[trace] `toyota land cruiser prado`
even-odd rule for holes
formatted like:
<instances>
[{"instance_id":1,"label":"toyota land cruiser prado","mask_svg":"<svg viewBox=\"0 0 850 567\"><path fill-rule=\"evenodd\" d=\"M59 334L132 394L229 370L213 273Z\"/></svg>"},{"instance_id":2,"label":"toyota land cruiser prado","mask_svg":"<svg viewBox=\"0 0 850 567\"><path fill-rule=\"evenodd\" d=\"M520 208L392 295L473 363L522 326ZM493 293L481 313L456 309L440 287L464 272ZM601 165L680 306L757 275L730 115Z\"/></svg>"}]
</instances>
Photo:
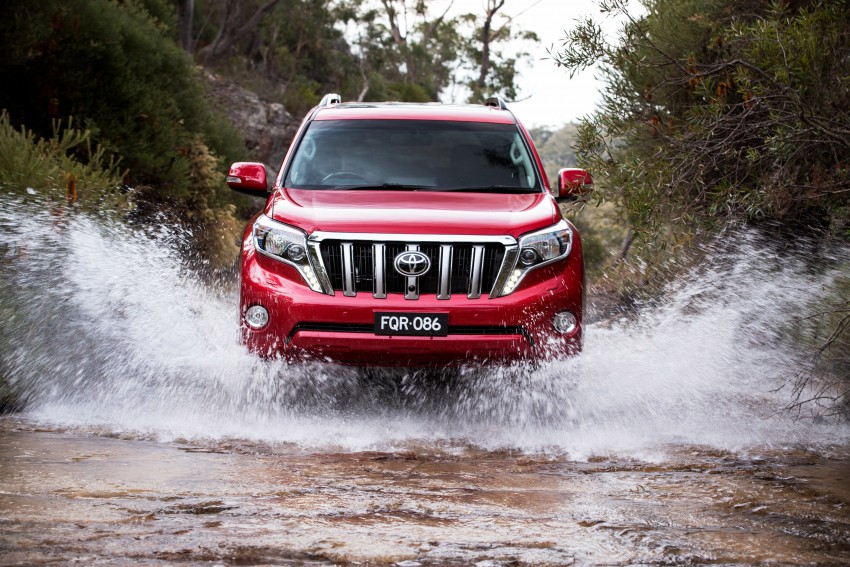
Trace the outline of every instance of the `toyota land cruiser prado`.
<instances>
[{"instance_id":1,"label":"toyota land cruiser prado","mask_svg":"<svg viewBox=\"0 0 850 567\"><path fill-rule=\"evenodd\" d=\"M556 200L573 198L591 179L582 169L564 169L559 172L557 199L553 197L538 154L527 132L501 99L493 98L483 105L341 103L339 95L328 95L305 118L283 162L263 211L253 218L245 231L241 252L241 336L249 349L262 355L331 360L349 364L423 366L481 360L545 359L577 353L581 349L584 282L581 242L576 228L561 216ZM226 178L231 189L254 195L267 195L266 169L261 163L235 163Z\"/></svg>"}]
</instances>

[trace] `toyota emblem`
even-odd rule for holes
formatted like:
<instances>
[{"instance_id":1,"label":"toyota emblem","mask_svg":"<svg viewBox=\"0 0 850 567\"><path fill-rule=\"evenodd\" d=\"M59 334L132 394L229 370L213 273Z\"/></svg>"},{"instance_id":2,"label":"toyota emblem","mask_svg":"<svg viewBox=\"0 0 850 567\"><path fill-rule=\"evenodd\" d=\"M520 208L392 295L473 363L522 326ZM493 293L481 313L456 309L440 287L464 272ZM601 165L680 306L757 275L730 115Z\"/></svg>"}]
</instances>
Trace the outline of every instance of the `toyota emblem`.
<instances>
[{"instance_id":1,"label":"toyota emblem","mask_svg":"<svg viewBox=\"0 0 850 567\"><path fill-rule=\"evenodd\" d=\"M418 277L427 273L431 266L431 262L428 256L418 251L406 251L399 254L395 257L394 264L395 270L400 274L407 277Z\"/></svg>"}]
</instances>

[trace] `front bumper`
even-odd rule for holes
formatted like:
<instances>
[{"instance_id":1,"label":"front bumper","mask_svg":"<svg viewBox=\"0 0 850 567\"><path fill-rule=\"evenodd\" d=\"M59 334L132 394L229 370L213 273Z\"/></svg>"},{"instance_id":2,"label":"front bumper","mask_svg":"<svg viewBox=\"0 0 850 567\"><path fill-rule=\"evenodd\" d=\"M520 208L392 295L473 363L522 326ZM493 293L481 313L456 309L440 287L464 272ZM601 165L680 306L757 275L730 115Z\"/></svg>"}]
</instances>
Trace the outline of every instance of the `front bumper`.
<instances>
[{"instance_id":1,"label":"front bumper","mask_svg":"<svg viewBox=\"0 0 850 567\"><path fill-rule=\"evenodd\" d=\"M292 360L314 359L361 365L398 366L429 366L478 361L499 361L552 359L577 353L582 347L583 274L580 242L576 241L569 258L529 273L514 293L503 297L470 299L464 295L454 295L447 301L424 295L415 300L406 300L402 294L390 294L384 299L377 299L365 292L351 298L338 291L333 297L310 290L294 267L256 253L249 239L245 241L242 252L241 287L242 340L250 350L263 356L282 356ZM448 336L384 336L373 333L376 312L448 313ZM249 329L244 320L245 311L253 305L262 305L269 313L269 323L260 330ZM554 315L564 311L572 312L578 321L575 329L564 335L553 327Z\"/></svg>"}]
</instances>

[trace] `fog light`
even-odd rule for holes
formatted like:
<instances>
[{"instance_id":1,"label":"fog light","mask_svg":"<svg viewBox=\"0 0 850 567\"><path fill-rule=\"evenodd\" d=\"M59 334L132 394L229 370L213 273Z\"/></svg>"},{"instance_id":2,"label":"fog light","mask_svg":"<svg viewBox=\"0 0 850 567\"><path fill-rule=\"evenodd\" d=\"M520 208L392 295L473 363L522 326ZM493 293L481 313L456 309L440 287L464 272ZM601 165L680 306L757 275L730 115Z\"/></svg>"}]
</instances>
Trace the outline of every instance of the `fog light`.
<instances>
[{"instance_id":1,"label":"fog light","mask_svg":"<svg viewBox=\"0 0 850 567\"><path fill-rule=\"evenodd\" d=\"M259 329L265 326L269 320L269 315L266 309L259 305L254 305L247 309L245 316L245 320L248 326L253 329Z\"/></svg>"},{"instance_id":2,"label":"fog light","mask_svg":"<svg viewBox=\"0 0 850 567\"><path fill-rule=\"evenodd\" d=\"M577 321L575 315L570 312L561 312L555 315L553 322L555 329L562 334L566 334L572 332L577 327Z\"/></svg>"}]
</instances>

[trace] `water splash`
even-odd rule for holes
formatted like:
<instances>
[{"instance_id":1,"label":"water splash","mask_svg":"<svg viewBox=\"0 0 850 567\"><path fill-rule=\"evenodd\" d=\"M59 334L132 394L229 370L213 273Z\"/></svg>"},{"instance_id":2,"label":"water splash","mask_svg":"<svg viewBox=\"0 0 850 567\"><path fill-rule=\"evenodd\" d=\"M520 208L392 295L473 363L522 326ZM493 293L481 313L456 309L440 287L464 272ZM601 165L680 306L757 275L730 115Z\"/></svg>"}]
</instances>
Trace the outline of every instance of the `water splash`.
<instances>
[{"instance_id":1,"label":"water splash","mask_svg":"<svg viewBox=\"0 0 850 567\"><path fill-rule=\"evenodd\" d=\"M670 445L692 444L747 451L778 445L826 445L846 442L850 436L847 426L797 421L783 409L790 396L782 387L805 363L785 339L796 315L823 292L836 270L828 264L847 264L847 257L825 256L813 267L808 255L777 251L754 233L739 233L712 248L713 257L667 294L664 302L642 310L637 318L588 328L585 352L579 357L535 367L464 368L448 377L434 372L364 371L321 363L289 365L281 361L261 361L245 352L237 340L236 293L209 290L179 263L179 249L185 235L169 230L139 232L117 223L78 214L59 217L43 208L4 199L0 204L0 276L0 371L26 396L30 418L54 424L154 436L161 439L219 439L227 437L348 450L389 449L424 443L447 447L475 446L567 453L574 459L613 452L650 459Z\"/></svg>"}]
</instances>

